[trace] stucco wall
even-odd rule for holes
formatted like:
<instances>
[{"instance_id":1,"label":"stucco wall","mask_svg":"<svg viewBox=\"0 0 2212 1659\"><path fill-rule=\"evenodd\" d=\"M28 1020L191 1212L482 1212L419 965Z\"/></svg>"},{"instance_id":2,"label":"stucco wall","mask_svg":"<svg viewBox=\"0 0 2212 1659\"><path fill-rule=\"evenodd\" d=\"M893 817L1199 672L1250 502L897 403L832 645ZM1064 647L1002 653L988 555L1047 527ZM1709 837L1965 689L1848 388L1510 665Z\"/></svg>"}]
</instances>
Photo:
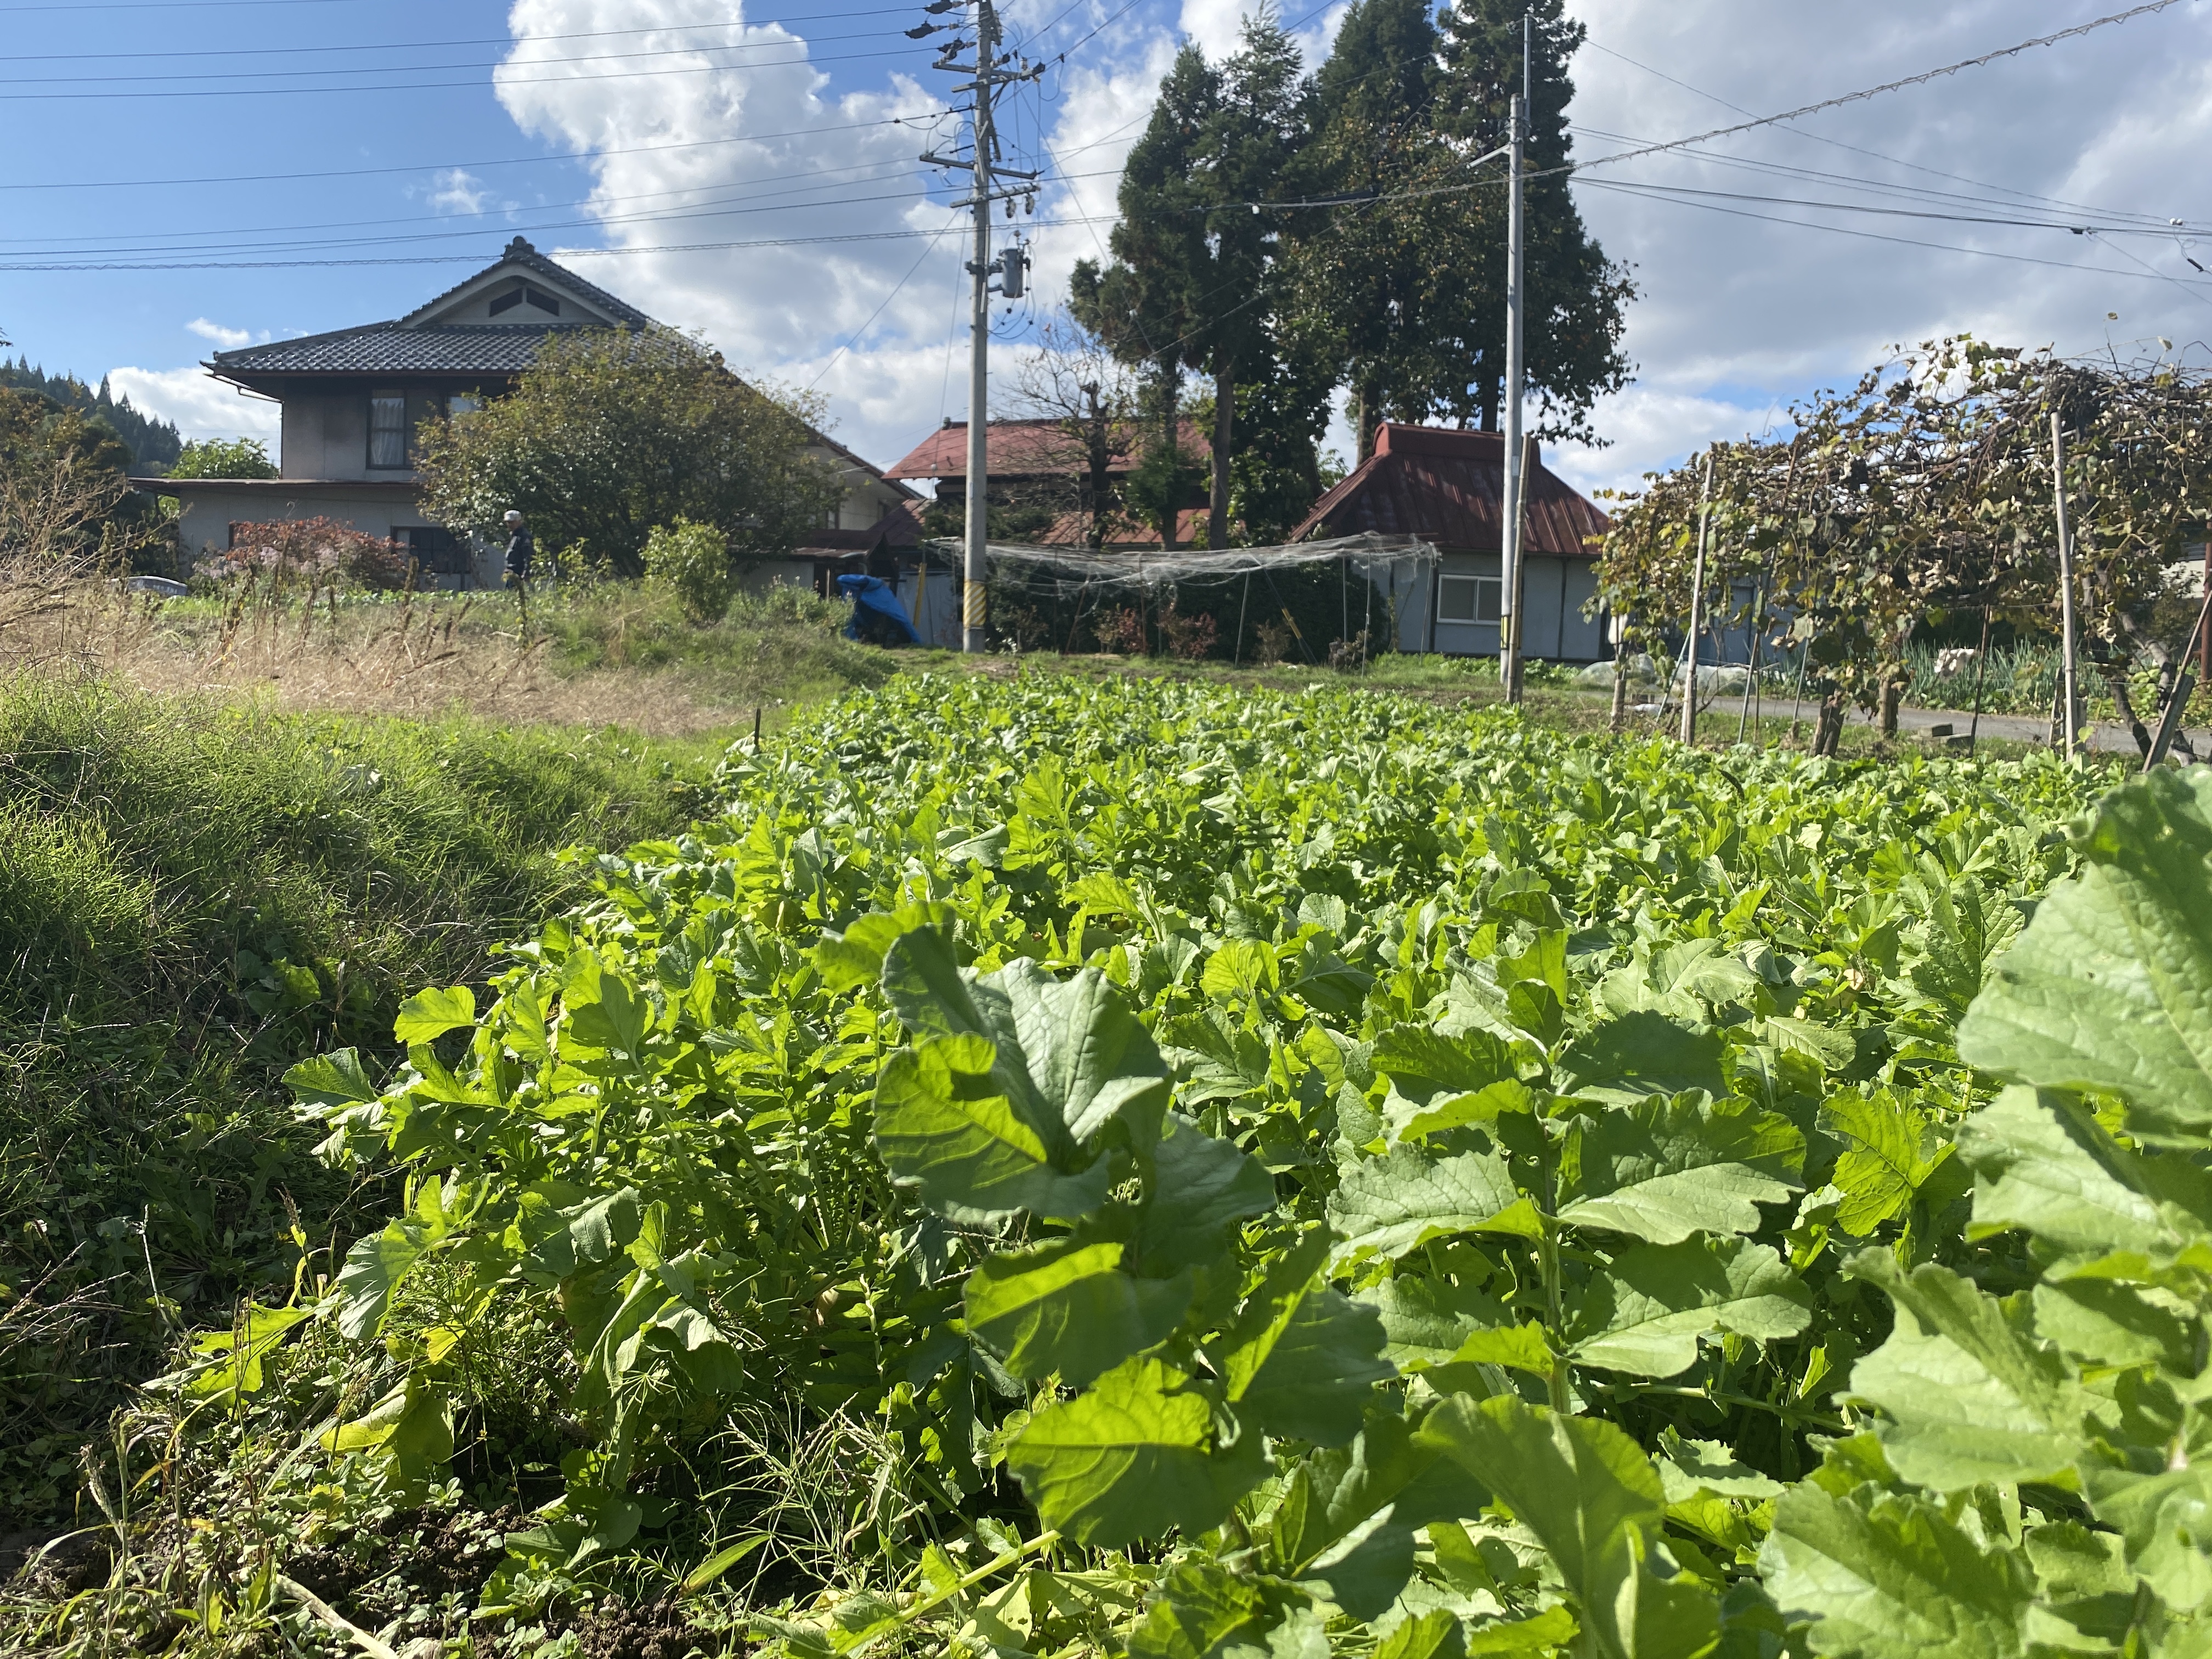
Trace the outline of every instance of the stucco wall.
<instances>
[{"instance_id":1,"label":"stucco wall","mask_svg":"<svg viewBox=\"0 0 2212 1659\"><path fill-rule=\"evenodd\" d=\"M275 492L194 490L180 498L179 538L187 569L204 557L228 548L231 524L327 517L362 532L388 540L398 528L432 527L413 502L399 496L350 498L336 492L304 492L290 498ZM475 550L474 568L469 579L442 578L440 585L498 587L503 580L503 547L478 545Z\"/></svg>"}]
</instances>

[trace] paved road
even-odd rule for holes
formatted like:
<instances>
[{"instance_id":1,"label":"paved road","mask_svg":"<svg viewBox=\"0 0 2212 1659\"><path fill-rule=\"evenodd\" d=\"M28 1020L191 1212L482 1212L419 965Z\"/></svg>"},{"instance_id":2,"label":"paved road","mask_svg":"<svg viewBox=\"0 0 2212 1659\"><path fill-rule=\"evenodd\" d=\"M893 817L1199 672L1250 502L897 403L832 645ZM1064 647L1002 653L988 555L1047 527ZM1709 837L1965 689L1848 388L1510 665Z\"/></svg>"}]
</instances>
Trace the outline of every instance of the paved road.
<instances>
[{"instance_id":1,"label":"paved road","mask_svg":"<svg viewBox=\"0 0 2212 1659\"><path fill-rule=\"evenodd\" d=\"M2051 723L2046 717L1984 713L1979 718L1978 736L2006 741L2041 744L2047 743ZM1905 731L1925 731L1940 725L1949 725L1956 735L1964 736L1975 722L1972 712L1907 708L1899 710L1899 725ZM2089 745L2097 751L2137 755L2141 753L2129 727L2114 721L2100 721L2090 729ZM1763 705L1767 718L1801 718L1809 722L1818 713L1818 704L1793 703L1788 700L1777 700ZM2185 732L2198 757L2212 757L2212 731L2201 728ZM1848 722L1856 726L1873 723L1863 712L1854 708L1847 713ZM1713 719L1720 711L1717 702L1713 712L1701 716L1701 720Z\"/></svg>"}]
</instances>

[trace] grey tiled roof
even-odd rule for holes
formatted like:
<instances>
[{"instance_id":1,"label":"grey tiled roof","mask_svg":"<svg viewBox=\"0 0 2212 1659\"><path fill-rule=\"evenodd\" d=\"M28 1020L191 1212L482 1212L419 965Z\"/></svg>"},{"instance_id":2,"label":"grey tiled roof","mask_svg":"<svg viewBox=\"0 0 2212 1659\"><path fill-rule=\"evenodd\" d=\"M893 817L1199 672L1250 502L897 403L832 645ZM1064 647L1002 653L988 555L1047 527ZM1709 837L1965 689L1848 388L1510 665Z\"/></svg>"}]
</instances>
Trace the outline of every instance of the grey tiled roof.
<instances>
[{"instance_id":1,"label":"grey tiled roof","mask_svg":"<svg viewBox=\"0 0 2212 1659\"><path fill-rule=\"evenodd\" d=\"M446 301L501 266L520 266L559 281L584 299L599 306L617 322L631 328L651 327L654 319L541 253L526 238L518 235L510 242L499 261L429 301L410 313L407 320L433 313Z\"/></svg>"},{"instance_id":2,"label":"grey tiled roof","mask_svg":"<svg viewBox=\"0 0 2212 1659\"><path fill-rule=\"evenodd\" d=\"M564 331L536 324L465 324L410 327L393 323L380 323L214 354L212 366L219 374L395 373L451 372L515 374L529 368L547 335Z\"/></svg>"}]
</instances>

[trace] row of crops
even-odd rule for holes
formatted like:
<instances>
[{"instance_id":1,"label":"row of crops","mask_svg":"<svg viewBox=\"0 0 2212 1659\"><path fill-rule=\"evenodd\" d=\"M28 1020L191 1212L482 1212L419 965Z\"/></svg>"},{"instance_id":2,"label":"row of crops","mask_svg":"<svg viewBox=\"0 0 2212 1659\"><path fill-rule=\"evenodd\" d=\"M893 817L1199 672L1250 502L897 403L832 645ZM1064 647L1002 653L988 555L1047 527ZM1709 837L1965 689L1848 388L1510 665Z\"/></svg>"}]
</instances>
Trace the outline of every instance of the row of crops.
<instances>
[{"instance_id":1,"label":"row of crops","mask_svg":"<svg viewBox=\"0 0 2212 1659\"><path fill-rule=\"evenodd\" d=\"M444 1632L522 1652L597 1597L664 1602L701 1646L767 1640L808 1659L868 1651L1277 1658L2212 1653L2212 1494L2204 1314L2212 1243L2212 780L2173 773L2111 795L2068 837L2101 784L2048 760L1860 766L1547 735L1492 714L1317 689L1297 696L1036 678L902 680L727 767L728 811L679 841L598 858L599 900L517 946L487 1006L465 988L423 992L400 1017L410 1060L388 1080L337 1053L291 1074L333 1161L402 1172L388 1225L354 1245L326 1294L241 1315L169 1386L240 1436L299 1439L254 1500L289 1540L333 1550L365 1512L512 1510L501 1559ZM286 1607L277 1556L227 1616Z\"/></svg>"}]
</instances>

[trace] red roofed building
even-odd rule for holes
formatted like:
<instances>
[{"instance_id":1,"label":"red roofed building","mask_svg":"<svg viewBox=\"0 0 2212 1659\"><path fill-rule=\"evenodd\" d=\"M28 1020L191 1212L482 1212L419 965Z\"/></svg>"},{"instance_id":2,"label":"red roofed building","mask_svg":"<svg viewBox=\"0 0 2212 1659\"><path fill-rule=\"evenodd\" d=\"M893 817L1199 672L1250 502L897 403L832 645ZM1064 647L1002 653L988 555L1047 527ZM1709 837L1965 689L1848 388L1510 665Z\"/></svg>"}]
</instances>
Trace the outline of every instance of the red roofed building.
<instances>
[{"instance_id":1,"label":"red roofed building","mask_svg":"<svg viewBox=\"0 0 2212 1659\"><path fill-rule=\"evenodd\" d=\"M1499 647L1504 441L1500 434L1383 422L1371 457L1322 497L1290 540L1368 533L1419 537L1441 551L1432 648L1450 655L1495 654ZM1526 561L1523 585L1522 651L1529 658L1585 662L1611 656L1604 617L1584 615L1583 606L1595 594L1597 543L1610 522L1595 505L1540 465L1529 478L1524 520ZM1407 641L1407 649L1429 642Z\"/></svg>"},{"instance_id":2,"label":"red roofed building","mask_svg":"<svg viewBox=\"0 0 2212 1659\"><path fill-rule=\"evenodd\" d=\"M1060 420L1042 418L989 421L985 435L988 478L996 518L1000 509L1030 509L1038 526L1006 538L1044 546L1086 546L1093 510L1085 443ZM884 471L884 477L893 481L933 480L936 503L954 515L965 514L967 422L947 421L905 457ZM1135 468L1144 452L1143 434L1131 422L1109 422L1108 476L1114 487ZM1158 532L1114 514L1105 544L1109 550L1159 547ZM1188 547L1206 520L1206 485L1200 482L1178 520L1178 546ZM1184 420L1179 428L1180 445L1201 472L1211 466L1211 447L1195 423Z\"/></svg>"}]
</instances>

